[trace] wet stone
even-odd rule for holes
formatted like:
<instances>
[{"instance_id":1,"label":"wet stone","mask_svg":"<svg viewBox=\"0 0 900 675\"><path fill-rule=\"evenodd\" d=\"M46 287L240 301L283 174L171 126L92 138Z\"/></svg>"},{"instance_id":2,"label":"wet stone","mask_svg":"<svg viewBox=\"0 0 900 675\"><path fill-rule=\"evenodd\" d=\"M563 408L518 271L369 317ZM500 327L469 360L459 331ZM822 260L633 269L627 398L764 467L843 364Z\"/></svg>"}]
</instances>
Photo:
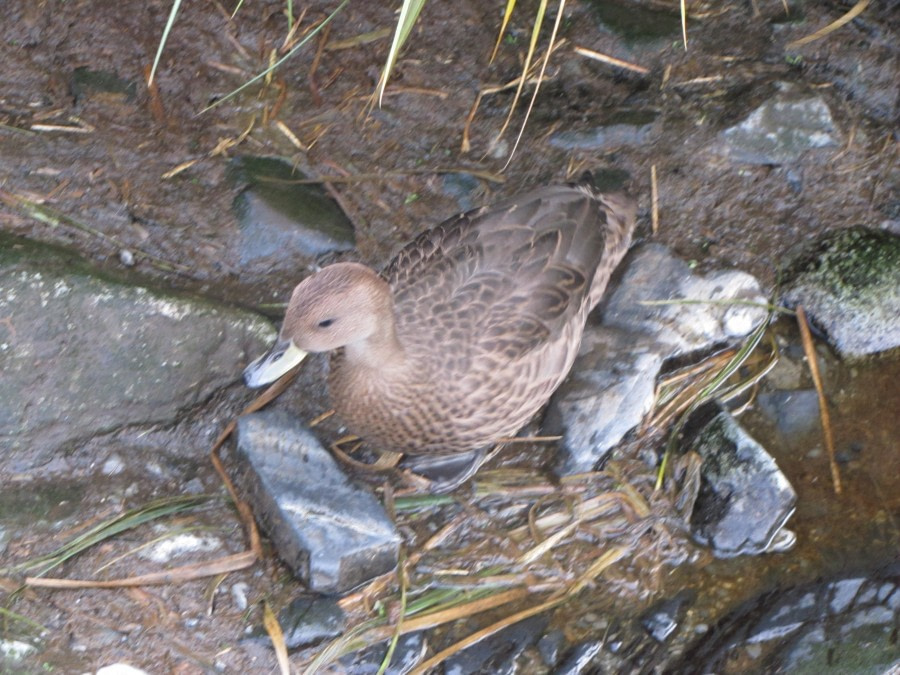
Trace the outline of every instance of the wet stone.
<instances>
[{"instance_id":1,"label":"wet stone","mask_svg":"<svg viewBox=\"0 0 900 675\"><path fill-rule=\"evenodd\" d=\"M756 164L781 164L797 161L806 151L837 146L839 142L836 129L829 109L823 98L804 91L790 83L779 82L777 93L769 100L756 109L740 123L723 131L719 138L723 151L735 161Z\"/></svg>"},{"instance_id":2,"label":"wet stone","mask_svg":"<svg viewBox=\"0 0 900 675\"><path fill-rule=\"evenodd\" d=\"M147 671L140 669L124 663L117 663L99 668L96 672L96 675L148 675Z\"/></svg>"},{"instance_id":3,"label":"wet stone","mask_svg":"<svg viewBox=\"0 0 900 675\"><path fill-rule=\"evenodd\" d=\"M525 649L537 643L548 623L548 617L538 615L516 623L485 639L478 642L446 660L444 664L444 675L466 675L470 673L490 673L494 675L513 675L521 671L520 660Z\"/></svg>"},{"instance_id":4,"label":"wet stone","mask_svg":"<svg viewBox=\"0 0 900 675\"><path fill-rule=\"evenodd\" d=\"M703 461L701 471L702 481L691 523L692 533L697 541L710 547L717 556L728 557L746 554L756 554L788 548L793 539L783 527L794 511L796 494L790 483L764 448L746 433L728 412L720 411L699 429L685 447L699 454Z\"/></svg>"},{"instance_id":5,"label":"wet stone","mask_svg":"<svg viewBox=\"0 0 900 675\"><path fill-rule=\"evenodd\" d=\"M625 331L609 328L591 331L585 334L579 356L565 383L555 393L545 419L544 430L549 435L563 435L563 451L559 474L568 475L589 471L639 423L652 407L655 399L655 381L663 362L657 343L652 339Z\"/></svg>"},{"instance_id":6,"label":"wet stone","mask_svg":"<svg viewBox=\"0 0 900 675\"><path fill-rule=\"evenodd\" d=\"M553 396L546 419L545 432L563 436L559 473L566 475L592 470L643 418L653 405L655 380L664 362L676 356L702 351L744 337L766 319L765 308L745 303L765 303L766 299L754 277L740 271L721 271L702 276L693 274L685 262L677 258L663 246L651 244L642 247L627 260L625 273L605 305L601 326L586 329L580 353L566 381ZM641 303L670 300L714 301L710 302L645 305ZM727 304L736 299L740 304Z\"/></svg>"},{"instance_id":7,"label":"wet stone","mask_svg":"<svg viewBox=\"0 0 900 675\"><path fill-rule=\"evenodd\" d=\"M476 207L475 197L478 193L481 186L480 180L472 174L466 173L446 173L442 179L442 190L448 196L456 200L460 212L468 211Z\"/></svg>"},{"instance_id":8,"label":"wet stone","mask_svg":"<svg viewBox=\"0 0 900 675\"><path fill-rule=\"evenodd\" d=\"M401 636L398 641L389 665L384 672L385 675L404 675L411 672L424 658L427 644L424 631L418 631ZM354 654L350 654L341 659L341 664L346 668L345 673L356 675L377 675L380 671L381 665L386 655L388 647L387 643L383 643Z\"/></svg>"},{"instance_id":9,"label":"wet stone","mask_svg":"<svg viewBox=\"0 0 900 675\"><path fill-rule=\"evenodd\" d=\"M650 636L658 642L662 643L675 632L686 609L686 605L693 599L693 594L689 591L657 603L642 615L641 624Z\"/></svg>"},{"instance_id":10,"label":"wet stone","mask_svg":"<svg viewBox=\"0 0 900 675\"><path fill-rule=\"evenodd\" d=\"M590 5L605 28L620 36L628 42L650 42L677 37L682 29L678 13L647 8L633 2L612 2L608 0L591 0Z\"/></svg>"},{"instance_id":11,"label":"wet stone","mask_svg":"<svg viewBox=\"0 0 900 675\"><path fill-rule=\"evenodd\" d=\"M736 270L725 270L702 275L694 274L685 262L660 245L652 244L642 247L628 263L620 284L613 291L603 312L603 324L654 337L665 349L665 359L707 349L732 339L746 336L767 317L767 309L749 303L764 305L767 301L758 282L752 275Z\"/></svg>"},{"instance_id":12,"label":"wet stone","mask_svg":"<svg viewBox=\"0 0 900 675\"><path fill-rule=\"evenodd\" d=\"M306 596L295 599L279 613L278 620L284 634L286 646L290 649L316 644L324 640L336 637L344 631L347 617L334 599L325 597L310 597Z\"/></svg>"},{"instance_id":13,"label":"wet stone","mask_svg":"<svg viewBox=\"0 0 900 675\"><path fill-rule=\"evenodd\" d=\"M0 243L0 399L0 471L23 472L44 465L85 440L131 425L172 423L181 412L205 400L239 377L236 366L269 344L276 333L270 323L256 315L199 299L168 295L102 278L83 264L55 250L4 237Z\"/></svg>"},{"instance_id":14,"label":"wet stone","mask_svg":"<svg viewBox=\"0 0 900 675\"><path fill-rule=\"evenodd\" d=\"M71 92L76 102L92 93L121 95L129 102L134 102L137 94L137 87L134 82L123 79L113 72L101 70L97 70L82 66L74 69L71 80Z\"/></svg>"},{"instance_id":15,"label":"wet stone","mask_svg":"<svg viewBox=\"0 0 900 675\"><path fill-rule=\"evenodd\" d=\"M245 266L259 264L269 266L290 265L296 268L298 257L314 258L325 253L351 250L356 245L352 224L340 208L319 185L297 183L307 177L292 167L290 163L277 158L244 156L233 159L229 169L230 178L242 189L234 201L233 207L238 218L241 235L240 250L240 263Z\"/></svg>"},{"instance_id":16,"label":"wet stone","mask_svg":"<svg viewBox=\"0 0 900 675\"><path fill-rule=\"evenodd\" d=\"M803 306L810 321L825 333L830 343L844 358L857 358L900 346L900 235L858 226L827 233L796 258L787 269L782 302L789 307Z\"/></svg>"},{"instance_id":17,"label":"wet stone","mask_svg":"<svg viewBox=\"0 0 900 675\"><path fill-rule=\"evenodd\" d=\"M669 668L672 672L722 672L731 670L726 664L741 663L744 672L761 672L771 670L771 664L777 664L780 672L893 673L900 664L896 641L896 619L900 604L900 566L895 564L869 577L854 577L825 581L765 594L743 605L739 610L725 617L709 633L690 648L680 662Z\"/></svg>"},{"instance_id":18,"label":"wet stone","mask_svg":"<svg viewBox=\"0 0 900 675\"><path fill-rule=\"evenodd\" d=\"M618 114L606 124L584 131L565 130L555 133L548 139L551 146L566 150L599 150L616 148L622 146L636 146L645 142L652 130L657 114L653 112L638 111Z\"/></svg>"},{"instance_id":19,"label":"wet stone","mask_svg":"<svg viewBox=\"0 0 900 675\"><path fill-rule=\"evenodd\" d=\"M820 423L818 396L814 389L778 391L760 393L757 400L759 409L773 422L778 433L789 440L798 440L811 433L818 432Z\"/></svg>"},{"instance_id":20,"label":"wet stone","mask_svg":"<svg viewBox=\"0 0 900 675\"><path fill-rule=\"evenodd\" d=\"M566 645L565 633L561 630L557 629L545 633L537 643L537 647L545 664L551 668L555 667L559 661L563 650Z\"/></svg>"},{"instance_id":21,"label":"wet stone","mask_svg":"<svg viewBox=\"0 0 900 675\"><path fill-rule=\"evenodd\" d=\"M603 640L591 640L579 644L572 648L566 656L563 662L554 672L558 675L582 675L583 673L594 672L594 664L595 660L602 651L604 644Z\"/></svg>"},{"instance_id":22,"label":"wet stone","mask_svg":"<svg viewBox=\"0 0 900 675\"><path fill-rule=\"evenodd\" d=\"M371 492L350 482L313 434L294 418L280 411L267 411L240 417L238 424L238 454L245 464L240 480L256 515L275 544L280 556L313 591L330 594L341 593L394 568L398 559L400 536L382 506Z\"/></svg>"}]
</instances>

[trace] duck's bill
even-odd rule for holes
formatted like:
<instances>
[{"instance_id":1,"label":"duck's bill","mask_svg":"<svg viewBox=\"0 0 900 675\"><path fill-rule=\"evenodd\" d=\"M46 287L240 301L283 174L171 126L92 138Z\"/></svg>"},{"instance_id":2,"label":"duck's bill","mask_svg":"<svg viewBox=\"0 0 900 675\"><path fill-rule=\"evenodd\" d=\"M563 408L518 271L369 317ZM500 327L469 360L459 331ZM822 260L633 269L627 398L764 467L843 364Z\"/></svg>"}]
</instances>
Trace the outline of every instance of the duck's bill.
<instances>
[{"instance_id":1,"label":"duck's bill","mask_svg":"<svg viewBox=\"0 0 900 675\"><path fill-rule=\"evenodd\" d=\"M306 357L307 353L295 346L291 340L279 340L268 353L263 355L248 365L243 374L245 384L252 388L260 387L273 382L289 371Z\"/></svg>"}]
</instances>

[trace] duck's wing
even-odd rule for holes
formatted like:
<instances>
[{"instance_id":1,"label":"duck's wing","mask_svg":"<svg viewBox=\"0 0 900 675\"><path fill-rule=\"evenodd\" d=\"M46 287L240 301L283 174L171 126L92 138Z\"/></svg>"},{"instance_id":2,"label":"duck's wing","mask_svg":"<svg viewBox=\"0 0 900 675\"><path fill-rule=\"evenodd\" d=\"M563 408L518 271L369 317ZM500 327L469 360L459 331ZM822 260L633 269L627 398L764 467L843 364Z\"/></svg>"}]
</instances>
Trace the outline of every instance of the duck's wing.
<instances>
[{"instance_id":1,"label":"duck's wing","mask_svg":"<svg viewBox=\"0 0 900 675\"><path fill-rule=\"evenodd\" d=\"M582 320L585 312L600 296L595 281L606 252L621 236L609 229L618 219L602 197L586 187L562 185L544 188L494 206L463 213L427 231L400 251L385 273L393 288L399 337L412 348L434 346L435 340L452 346L457 359L486 356L512 362L566 334L569 323Z\"/></svg>"}]
</instances>

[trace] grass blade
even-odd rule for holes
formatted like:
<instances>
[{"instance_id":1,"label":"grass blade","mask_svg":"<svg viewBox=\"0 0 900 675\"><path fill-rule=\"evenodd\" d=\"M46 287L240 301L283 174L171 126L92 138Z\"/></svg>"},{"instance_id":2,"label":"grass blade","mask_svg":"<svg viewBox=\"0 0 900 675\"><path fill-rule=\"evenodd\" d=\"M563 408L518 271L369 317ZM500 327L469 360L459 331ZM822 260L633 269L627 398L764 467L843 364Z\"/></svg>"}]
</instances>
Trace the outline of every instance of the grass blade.
<instances>
[{"instance_id":1,"label":"grass blade","mask_svg":"<svg viewBox=\"0 0 900 675\"><path fill-rule=\"evenodd\" d=\"M425 3L425 0L404 0L391 46L376 90L378 105L381 106L384 92L387 82L395 64L400 51L407 39Z\"/></svg>"},{"instance_id":2,"label":"grass blade","mask_svg":"<svg viewBox=\"0 0 900 675\"><path fill-rule=\"evenodd\" d=\"M148 86L153 83L156 70L162 54L164 47L181 5L181 0L174 0L172 8L170 11L168 19L159 43L148 80Z\"/></svg>"}]
</instances>

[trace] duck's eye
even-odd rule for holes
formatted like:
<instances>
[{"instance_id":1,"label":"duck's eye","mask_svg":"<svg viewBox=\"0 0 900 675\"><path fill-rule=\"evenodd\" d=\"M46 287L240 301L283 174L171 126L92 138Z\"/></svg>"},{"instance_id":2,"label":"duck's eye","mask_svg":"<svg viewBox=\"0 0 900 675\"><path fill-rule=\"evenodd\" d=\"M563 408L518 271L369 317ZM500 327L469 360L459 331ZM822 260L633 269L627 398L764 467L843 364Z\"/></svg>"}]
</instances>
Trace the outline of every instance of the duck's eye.
<instances>
[{"instance_id":1,"label":"duck's eye","mask_svg":"<svg viewBox=\"0 0 900 675\"><path fill-rule=\"evenodd\" d=\"M323 319L325 320L321 320L318 324L318 327L322 328L326 328L330 326L334 323L334 319Z\"/></svg>"}]
</instances>

